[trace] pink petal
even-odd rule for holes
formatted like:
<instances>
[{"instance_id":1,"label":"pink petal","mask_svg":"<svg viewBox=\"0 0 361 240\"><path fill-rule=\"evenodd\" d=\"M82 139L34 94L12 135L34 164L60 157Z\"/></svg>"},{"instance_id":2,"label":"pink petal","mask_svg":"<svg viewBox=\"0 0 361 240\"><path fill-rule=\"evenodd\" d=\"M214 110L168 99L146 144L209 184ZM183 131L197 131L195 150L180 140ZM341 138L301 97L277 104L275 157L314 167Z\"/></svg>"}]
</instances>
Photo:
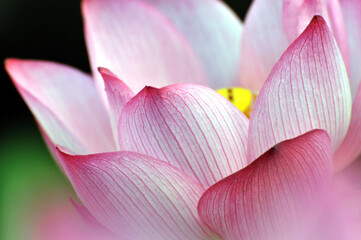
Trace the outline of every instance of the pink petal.
<instances>
[{"instance_id":1,"label":"pink petal","mask_svg":"<svg viewBox=\"0 0 361 240\"><path fill-rule=\"evenodd\" d=\"M161 14L156 8L142 1L136 0L131 1L125 0L84 0L82 6L85 23L85 33L93 71L96 76L97 84L101 92L104 92L104 84L97 71L97 66L104 66L113 71L115 75L119 77L136 93L146 85L159 86L163 86L179 82L195 82L203 84L207 83L202 67L195 54L184 38L166 17Z\"/></svg>"},{"instance_id":2,"label":"pink petal","mask_svg":"<svg viewBox=\"0 0 361 240\"><path fill-rule=\"evenodd\" d=\"M26 239L41 240L109 240L114 240L119 239L104 232L95 226L91 227L86 224L81 217L74 207L68 202L66 203L61 203L53 204L53 206L47 206L47 210L40 213L41 215L34 224L34 235Z\"/></svg>"},{"instance_id":3,"label":"pink petal","mask_svg":"<svg viewBox=\"0 0 361 240\"><path fill-rule=\"evenodd\" d=\"M256 91L259 91L270 72L272 68L289 44L289 41L283 29L282 10L282 0L277 0L273 1L267 0L255 0L246 16L242 37L241 54L240 74L241 78L241 85Z\"/></svg>"},{"instance_id":4,"label":"pink petal","mask_svg":"<svg viewBox=\"0 0 361 240\"><path fill-rule=\"evenodd\" d=\"M123 110L119 124L119 142L122 150L126 150L144 153L170 163L198 179L205 186L209 186L214 183L247 165L246 158L248 119L232 104L214 91L205 87L189 84L180 84L159 89L148 87L144 89L127 104Z\"/></svg>"},{"instance_id":5,"label":"pink petal","mask_svg":"<svg viewBox=\"0 0 361 240\"><path fill-rule=\"evenodd\" d=\"M99 71L104 81L107 98L109 105L109 110L110 118L114 136L115 142L118 142L118 124L121 112L126 104L134 95L134 94L129 87L116 76L106 68L99 68Z\"/></svg>"},{"instance_id":6,"label":"pink petal","mask_svg":"<svg viewBox=\"0 0 361 240\"><path fill-rule=\"evenodd\" d=\"M292 138L316 128L325 129L330 136L333 152L340 145L347 131L351 115L351 97L347 74L341 55L333 38L322 17L315 17L301 36L288 48L274 68L265 83L258 97L250 119L248 150L248 160L254 160L274 145L284 140Z\"/></svg>"},{"instance_id":7,"label":"pink petal","mask_svg":"<svg viewBox=\"0 0 361 240\"><path fill-rule=\"evenodd\" d=\"M361 192L357 195L348 193L344 191L337 193L342 195L342 196L335 194L330 198L320 204L321 216L317 219L316 224L311 231L307 234L301 239L328 240L352 240L361 239L361 227L360 210ZM355 209L356 205L358 208L358 212L355 212L356 208ZM356 218L357 214L359 219Z\"/></svg>"},{"instance_id":8,"label":"pink petal","mask_svg":"<svg viewBox=\"0 0 361 240\"><path fill-rule=\"evenodd\" d=\"M210 81L210 86L214 89L231 86L232 82L237 80L240 54L240 45L242 29L242 24L238 18L229 7L222 2L217 0L144 0L144 2L152 5L162 12L176 27L187 39L200 59Z\"/></svg>"},{"instance_id":9,"label":"pink petal","mask_svg":"<svg viewBox=\"0 0 361 240\"><path fill-rule=\"evenodd\" d=\"M329 22L329 18L327 10L327 1L323 0L283 0L283 25L285 29L286 33L290 40L290 41L294 41L305 29L308 25L314 16L315 15L322 15L326 22Z\"/></svg>"},{"instance_id":10,"label":"pink petal","mask_svg":"<svg viewBox=\"0 0 361 240\"><path fill-rule=\"evenodd\" d=\"M358 87L360 83L361 77L361 44L360 46L361 38L361 14L360 16L361 8L361 2L358 0L340 0L347 28L347 33L349 42L350 50L350 58L351 56L350 63L350 71L349 73L351 89L353 98L355 98Z\"/></svg>"},{"instance_id":11,"label":"pink petal","mask_svg":"<svg viewBox=\"0 0 361 240\"><path fill-rule=\"evenodd\" d=\"M343 219L338 218L338 224L343 223L347 231L349 238L344 237L341 239L348 239L352 240L361 239L361 174L360 176L361 168L361 158L359 158L349 166L343 170L336 173L333 178L333 189L336 195L335 200L338 201L336 206L340 214Z\"/></svg>"},{"instance_id":12,"label":"pink petal","mask_svg":"<svg viewBox=\"0 0 361 240\"><path fill-rule=\"evenodd\" d=\"M347 32L341 7L339 0L283 0L283 25L290 41L291 42L295 40L305 29L315 15L320 15L324 18L334 35L342 54L346 64L348 67L349 59L349 47L347 37Z\"/></svg>"},{"instance_id":13,"label":"pink petal","mask_svg":"<svg viewBox=\"0 0 361 240\"><path fill-rule=\"evenodd\" d=\"M63 145L73 151L79 153L85 153L106 151L115 149L115 147L107 115L99 99L91 78L87 75L77 70L67 66L51 62L27 60L7 59L5 66L14 83L43 129L54 143Z\"/></svg>"},{"instance_id":14,"label":"pink petal","mask_svg":"<svg viewBox=\"0 0 361 240\"><path fill-rule=\"evenodd\" d=\"M361 173L360 175L361 169L361 156L359 156L354 162L345 168L340 171L339 171L336 173L334 173L334 178L335 180L338 176L341 179L345 180L348 183L343 185L345 186L347 185L352 189L356 189L360 191L361 191Z\"/></svg>"},{"instance_id":15,"label":"pink petal","mask_svg":"<svg viewBox=\"0 0 361 240\"><path fill-rule=\"evenodd\" d=\"M241 61L240 69L241 79L241 84L256 91L260 90L271 70L282 54L290 44L307 26L314 15L320 14L325 17L335 36L346 64L348 65L350 52L347 40L347 34L342 12L338 0L276 0L272 1L268 0L255 0L250 10L247 15L242 36Z\"/></svg>"},{"instance_id":16,"label":"pink petal","mask_svg":"<svg viewBox=\"0 0 361 240\"><path fill-rule=\"evenodd\" d=\"M75 208L78 212L81 217L88 226L88 227L97 231L97 233L101 235L107 239L117 239L117 237L111 232L99 223L95 218L89 211L86 207L80 204L79 204L72 199L70 199L71 202Z\"/></svg>"},{"instance_id":17,"label":"pink petal","mask_svg":"<svg viewBox=\"0 0 361 240\"><path fill-rule=\"evenodd\" d=\"M342 143L333 156L334 166L335 171L340 170L347 166L355 160L361 153L361 84L358 89L357 93L353 102L352 109L351 121L346 135Z\"/></svg>"},{"instance_id":18,"label":"pink petal","mask_svg":"<svg viewBox=\"0 0 361 240\"><path fill-rule=\"evenodd\" d=\"M326 132L321 130L316 130L293 139L278 144L248 166L214 185L205 192L199 202L198 211L202 220L225 239L233 239L237 240L248 239L304 239L299 235L307 231L307 223L312 224L312 217L317 216L311 211L330 183L332 172L331 152L330 141Z\"/></svg>"},{"instance_id":19,"label":"pink petal","mask_svg":"<svg viewBox=\"0 0 361 240\"><path fill-rule=\"evenodd\" d=\"M140 239L144 240L163 239L182 239L186 236L190 239L208 239L215 235L200 221L196 211L196 205L204 189L199 183L186 175L181 171L168 164L145 155L129 152L117 152L83 156L72 156L58 151L67 166L71 181L79 197L87 208L95 218L106 227L126 239Z\"/></svg>"}]
</instances>

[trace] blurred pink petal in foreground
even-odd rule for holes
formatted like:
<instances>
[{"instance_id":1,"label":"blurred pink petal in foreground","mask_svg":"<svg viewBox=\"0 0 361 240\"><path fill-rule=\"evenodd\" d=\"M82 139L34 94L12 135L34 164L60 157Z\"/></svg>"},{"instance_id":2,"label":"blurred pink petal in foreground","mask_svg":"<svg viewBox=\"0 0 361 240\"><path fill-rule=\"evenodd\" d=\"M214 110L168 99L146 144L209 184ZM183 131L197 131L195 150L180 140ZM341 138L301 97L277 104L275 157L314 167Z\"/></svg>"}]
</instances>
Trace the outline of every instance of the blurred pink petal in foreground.
<instances>
[{"instance_id":1,"label":"blurred pink petal in foreground","mask_svg":"<svg viewBox=\"0 0 361 240\"><path fill-rule=\"evenodd\" d=\"M118 239L116 236L109 232L100 225L91 224L87 223L81 215L76 210L74 206L68 201L53 206L41 215L37 220L34 233L32 239L37 240L63 240L67 239L72 240L113 240Z\"/></svg>"},{"instance_id":2,"label":"blurred pink petal in foreground","mask_svg":"<svg viewBox=\"0 0 361 240\"><path fill-rule=\"evenodd\" d=\"M16 86L36 118L45 138L84 206L75 205L80 214L91 222L104 226L102 240L110 231L120 239L145 240L182 239L358 239L360 228L360 188L354 179L347 178L347 167L361 154L360 73L357 69L361 58L360 49L361 19L357 14L361 4L355 0L296 0L255 0L248 14L244 26L223 2L215 0L103 0L84 0L82 4L86 39L93 73L92 77L70 67L53 63L28 60L7 60L6 67ZM229 101L210 88L232 87L232 84L249 88L259 93L250 120ZM67 209L51 214L44 228L52 233L52 223L67 218ZM83 230L73 228L76 224L66 224L62 240L77 235L82 239ZM332 232L327 230L327 226L332 226Z\"/></svg>"}]
</instances>

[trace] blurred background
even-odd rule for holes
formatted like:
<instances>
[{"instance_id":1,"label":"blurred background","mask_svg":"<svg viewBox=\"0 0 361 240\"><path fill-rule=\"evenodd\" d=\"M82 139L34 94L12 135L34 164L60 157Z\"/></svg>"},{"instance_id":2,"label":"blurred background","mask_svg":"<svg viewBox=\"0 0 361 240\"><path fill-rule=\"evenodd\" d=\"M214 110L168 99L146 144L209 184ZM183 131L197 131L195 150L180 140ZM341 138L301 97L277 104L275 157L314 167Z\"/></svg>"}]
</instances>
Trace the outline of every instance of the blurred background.
<instances>
[{"instance_id":1,"label":"blurred background","mask_svg":"<svg viewBox=\"0 0 361 240\"><path fill-rule=\"evenodd\" d=\"M69 197L76 198L71 187L50 156L40 135L30 112L12 84L4 69L0 67L1 90L0 159L0 239L6 240L49 239L54 239L57 231L68 231L70 235L76 238L76 231L71 229L71 219L78 218L73 213ZM74 66L86 72L90 71L83 34L80 6L80 0L64 0L60 1L38 0L0 0L0 57L1 61L8 57L51 60ZM251 0L232 1L225 1L237 14L243 20ZM52 229L53 225L57 225L57 229Z\"/></svg>"}]
</instances>

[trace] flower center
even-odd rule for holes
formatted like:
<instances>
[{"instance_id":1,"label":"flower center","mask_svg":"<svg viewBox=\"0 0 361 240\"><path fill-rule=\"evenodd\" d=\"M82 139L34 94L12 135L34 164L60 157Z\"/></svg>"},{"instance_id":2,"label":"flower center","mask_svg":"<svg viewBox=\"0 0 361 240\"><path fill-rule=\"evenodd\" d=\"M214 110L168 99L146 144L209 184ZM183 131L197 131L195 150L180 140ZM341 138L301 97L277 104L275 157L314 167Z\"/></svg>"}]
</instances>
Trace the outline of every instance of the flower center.
<instances>
[{"instance_id":1,"label":"flower center","mask_svg":"<svg viewBox=\"0 0 361 240\"><path fill-rule=\"evenodd\" d=\"M251 114L254 107L255 101L258 95L258 93L251 92L250 90L242 88L234 87L232 88L226 88L218 89L217 92L226 98L232 103L249 118Z\"/></svg>"}]
</instances>

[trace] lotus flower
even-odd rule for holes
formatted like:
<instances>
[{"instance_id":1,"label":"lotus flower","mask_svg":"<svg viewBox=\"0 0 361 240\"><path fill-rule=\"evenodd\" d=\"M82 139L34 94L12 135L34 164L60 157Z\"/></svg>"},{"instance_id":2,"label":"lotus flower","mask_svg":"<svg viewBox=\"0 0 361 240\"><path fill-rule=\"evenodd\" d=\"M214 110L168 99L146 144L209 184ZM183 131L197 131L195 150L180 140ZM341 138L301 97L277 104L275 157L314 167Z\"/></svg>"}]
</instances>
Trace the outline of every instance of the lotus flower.
<instances>
[{"instance_id":1,"label":"lotus flower","mask_svg":"<svg viewBox=\"0 0 361 240\"><path fill-rule=\"evenodd\" d=\"M354 205L346 209L341 203L347 199L335 193L352 189L359 197L359 192L342 173L332 174L350 164L360 153L361 134L360 119L361 89L357 88L361 75L357 65L361 58L359 43L361 30L358 15L361 5L357 0L300 1L255 0L243 25L222 2L210 0L133 0L84 0L82 6L85 24L85 33L93 72L92 76L60 64L40 61L11 59L6 61L6 68L19 91L32 111L49 146L62 169L73 185L84 206L77 207L86 220L96 218L96 225L103 226L122 239L357 239L358 222L354 219ZM216 89L240 85L259 93L249 120L235 105L210 88ZM325 231L326 226L332 226L332 231Z\"/></svg>"}]
</instances>

